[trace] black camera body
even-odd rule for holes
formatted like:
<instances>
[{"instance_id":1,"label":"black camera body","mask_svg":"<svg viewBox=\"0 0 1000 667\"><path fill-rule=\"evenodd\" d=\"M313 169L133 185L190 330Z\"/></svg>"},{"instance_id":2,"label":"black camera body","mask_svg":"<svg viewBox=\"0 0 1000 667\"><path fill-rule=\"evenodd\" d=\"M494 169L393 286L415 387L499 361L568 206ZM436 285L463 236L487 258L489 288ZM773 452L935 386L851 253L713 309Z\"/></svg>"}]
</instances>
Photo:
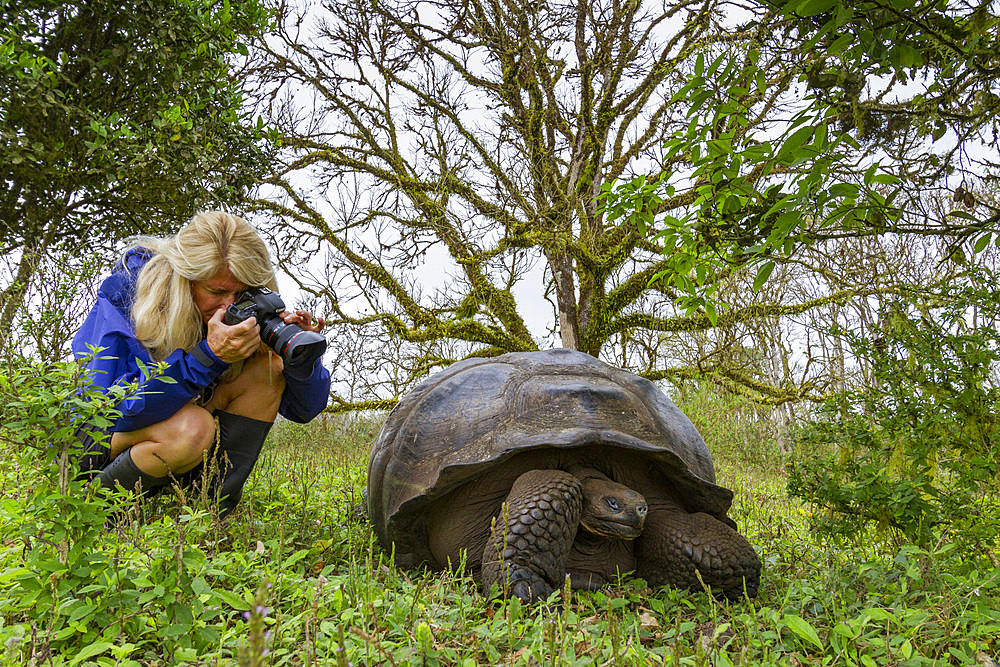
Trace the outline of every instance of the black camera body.
<instances>
[{"instance_id":1,"label":"black camera body","mask_svg":"<svg viewBox=\"0 0 1000 667\"><path fill-rule=\"evenodd\" d=\"M297 326L285 323L278 313L285 311L285 304L278 294L266 288L260 287L252 287L243 292L232 305L228 307L223 319L224 323L231 326L255 316L260 327L260 339L283 358L285 374L297 379L305 379L310 377L315 360L324 354L326 347L326 339L318 333L304 330Z\"/></svg>"}]
</instances>

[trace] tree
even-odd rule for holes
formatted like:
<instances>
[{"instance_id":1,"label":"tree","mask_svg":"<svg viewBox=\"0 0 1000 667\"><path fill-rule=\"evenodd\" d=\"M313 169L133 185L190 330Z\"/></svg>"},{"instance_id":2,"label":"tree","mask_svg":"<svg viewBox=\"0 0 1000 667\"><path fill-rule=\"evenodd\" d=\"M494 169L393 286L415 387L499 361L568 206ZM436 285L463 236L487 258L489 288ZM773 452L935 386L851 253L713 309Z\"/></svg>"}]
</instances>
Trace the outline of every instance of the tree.
<instances>
[{"instance_id":1,"label":"tree","mask_svg":"<svg viewBox=\"0 0 1000 667\"><path fill-rule=\"evenodd\" d=\"M996 4L865 0L850 4L832 0L794 0L766 5L777 12L781 45L800 60L796 74L810 92L798 117L812 120L759 147L744 143L726 154L707 146L710 159L694 159L705 197L696 215L673 224L689 253L712 241L714 260L759 265L755 285L767 287L769 274L802 263L810 252L898 242L909 254L918 238L929 244L908 261L885 263L880 269L893 275L893 291L872 302L852 302L858 316L836 312L836 325L821 328L843 367L842 379L810 423L797 434L799 452L789 474L789 492L824 509L811 515L817 529L853 540L870 538L873 529L883 529L940 555L956 544L955 554L986 556L996 565L996 448L991 439L996 405L996 267L1000 214L996 194L999 59ZM742 237L714 233L728 221L720 214L736 214ZM783 167L815 159L815 167L801 177L789 177ZM836 278L879 264L866 261L837 268ZM694 125L684 138L705 140L709 134ZM750 216L747 205L764 205L762 215ZM713 64L723 80L731 67ZM767 186L770 202L751 194L764 190ZM719 127L718 110L707 127ZM732 206L713 207L720 196Z\"/></svg>"},{"instance_id":2,"label":"tree","mask_svg":"<svg viewBox=\"0 0 1000 667\"><path fill-rule=\"evenodd\" d=\"M800 450L789 470L789 492L825 510L813 514L813 522L821 531L853 540L867 539L870 527L886 529L924 548L938 550L945 542L957 543L964 558L988 556L994 565L1000 525L996 488L998 468L996 414L1000 393L997 386L998 338L996 327L1000 301L993 286L998 278L992 271L974 267L966 276L942 286L930 299L923 288L887 301L878 314L877 336L847 332L846 339L854 354L868 363L870 381L833 396L823 411L825 417L808 425L798 436Z\"/></svg>"},{"instance_id":3,"label":"tree","mask_svg":"<svg viewBox=\"0 0 1000 667\"><path fill-rule=\"evenodd\" d=\"M278 40L269 43L270 68L263 74L272 92L272 122L282 131L283 165L269 181L276 189L258 201L258 207L273 214L286 234L283 262L289 267L303 265L306 256L328 252L320 280L301 279L305 289L329 299L337 320L359 326L378 324L388 333L415 344L442 338L467 343L466 354L484 355L537 348L515 295L540 261L562 345L598 355L645 332L712 327L711 318L677 319L672 309L680 294L671 284L653 277L677 263L627 215L611 216L599 197L612 182L660 172L666 166L663 146L673 132L688 126L686 99L675 97L698 52L749 51L761 35L724 30L716 20L716 4L692 1L647 8L638 3L379 2L361 8L348 4L325 7L324 18L311 25L312 7L282 18ZM775 75L773 89L762 87L752 93L769 114L779 113L788 82ZM428 265L449 277L438 290L413 291L414 272ZM692 204L695 195L685 191L659 204L678 207ZM775 73L787 68L780 53L760 56ZM367 300L367 315L340 306L349 298ZM423 369L452 360L429 358L413 367Z\"/></svg>"},{"instance_id":4,"label":"tree","mask_svg":"<svg viewBox=\"0 0 1000 667\"><path fill-rule=\"evenodd\" d=\"M757 20L743 30L771 26L749 52L700 54L681 91L688 96L688 126L667 140L669 167L653 177L618 185L607 196L618 212L655 229L674 260L659 276L677 289L688 312L719 322L747 307L729 291L717 298L729 272L754 275L752 291L760 291L778 266L793 268L800 286L825 286L807 302L856 309L862 317L846 323L837 315L827 328L871 324L880 298L922 286L931 294L960 274L967 258L984 253L992 241L1000 244L994 172L999 159L995 141L1000 108L992 104L1000 62L995 42L998 17L987 8L940 3L878 2L846 5L828 0L757 4ZM757 52L785 52L789 66L782 75L805 89L784 127L761 133L753 121L768 110L750 91L767 87L773 69L762 65ZM843 265L839 277L824 269L822 257L844 253L857 259L855 242L867 239L883 246L902 243L917 248L917 256L880 268L877 252L859 265L874 270L868 281L857 280L855 265ZM838 372L827 365L826 377L800 380L799 389L835 381ZM902 274L922 262L936 271L918 270L924 280L908 281ZM764 385L754 398L783 401L788 392L773 392ZM693 198L678 208L676 191ZM807 369L815 357L800 348ZM716 305L723 305L729 313L715 314ZM774 328L788 329L788 319ZM977 258L990 266L992 257ZM769 302L759 297L753 306Z\"/></svg>"},{"instance_id":5,"label":"tree","mask_svg":"<svg viewBox=\"0 0 1000 667\"><path fill-rule=\"evenodd\" d=\"M541 264L560 344L624 363L652 378L721 374L774 402L797 400L811 391L792 382L778 388L742 371L755 365L746 357L739 368L704 363L708 356L671 366L661 353L664 339L726 327L758 327L821 307L894 291L891 279L873 283L839 280L836 288L804 298L805 291L784 292L780 301L720 302L716 291L729 284L759 290L779 264L809 263L843 240L911 233L961 241L972 221L930 218L924 196L905 171L885 163L890 149L913 141L895 127L878 141L858 135L809 81L818 61L800 18L765 3L752 4L742 25L727 19L727 3L609 3L394 2L328 7L322 19L310 24L311 8L283 17L265 76L274 125L283 133L282 167L269 180L274 189L256 203L287 231L282 260L290 269L325 251L324 271L299 278L306 291L329 300L337 322L376 328L413 344L420 372L455 359L416 347L437 339L467 343L462 354L486 355L534 348L520 298ZM427 281L434 268L447 279Z\"/></svg>"},{"instance_id":6,"label":"tree","mask_svg":"<svg viewBox=\"0 0 1000 667\"><path fill-rule=\"evenodd\" d=\"M247 52L244 42L260 34L269 17L259 0L217 3L206 0L143 0L139 2L10 0L3 3L0 37L0 253L19 256L18 265L0 297L0 349L9 333L10 324L26 293L35 267L51 248L75 249L80 245L112 242L125 236L173 228L200 207L237 202L260 172L263 155L259 127L246 127L241 82L231 70L235 56Z\"/></svg>"}]
</instances>

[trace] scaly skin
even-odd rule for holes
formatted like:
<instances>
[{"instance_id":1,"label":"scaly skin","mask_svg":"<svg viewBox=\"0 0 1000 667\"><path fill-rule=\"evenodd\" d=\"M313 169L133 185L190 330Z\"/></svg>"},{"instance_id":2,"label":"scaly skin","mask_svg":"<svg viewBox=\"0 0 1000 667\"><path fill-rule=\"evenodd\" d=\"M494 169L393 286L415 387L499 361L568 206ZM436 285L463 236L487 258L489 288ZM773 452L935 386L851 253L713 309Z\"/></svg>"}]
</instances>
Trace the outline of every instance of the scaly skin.
<instances>
[{"instance_id":1,"label":"scaly skin","mask_svg":"<svg viewBox=\"0 0 1000 667\"><path fill-rule=\"evenodd\" d=\"M647 518L644 532L637 542L637 574L653 586L668 585L679 589L703 590L702 582L712 589L713 594L732 600L741 599L745 594L751 598L756 597L760 579L761 562L747 540L728 525L705 513L687 513L680 510L651 511Z\"/></svg>"},{"instance_id":2,"label":"scaly skin","mask_svg":"<svg viewBox=\"0 0 1000 667\"><path fill-rule=\"evenodd\" d=\"M515 596L527 603L543 599L564 585L568 559L573 555L572 587L592 590L604 585L617 569L635 567L638 575L654 586L668 585L679 589L702 590L706 585L715 594L734 600L757 595L761 563L749 542L727 524L705 513L688 513L670 498L658 500L651 509L641 494L589 469L574 469L574 474L556 469L533 469L518 477L505 501L506 513L496 518L483 553L481 573L485 591L495 583L505 596ZM617 555L610 545L621 545Z\"/></svg>"},{"instance_id":3,"label":"scaly skin","mask_svg":"<svg viewBox=\"0 0 1000 667\"><path fill-rule=\"evenodd\" d=\"M582 481L583 493L583 504L581 516L581 529L593 535L609 540L633 540L642 533L648 508L644 497L636 491L613 481L602 475L598 477L579 477Z\"/></svg>"},{"instance_id":4,"label":"scaly skin","mask_svg":"<svg viewBox=\"0 0 1000 667\"><path fill-rule=\"evenodd\" d=\"M514 596L527 603L547 598L555 590L564 584L566 560L578 529L583 494L581 483L571 474L558 470L532 470L521 475L515 482L505 502L507 517L498 517L483 554L482 577L483 589L488 591L494 582L505 595Z\"/></svg>"}]
</instances>

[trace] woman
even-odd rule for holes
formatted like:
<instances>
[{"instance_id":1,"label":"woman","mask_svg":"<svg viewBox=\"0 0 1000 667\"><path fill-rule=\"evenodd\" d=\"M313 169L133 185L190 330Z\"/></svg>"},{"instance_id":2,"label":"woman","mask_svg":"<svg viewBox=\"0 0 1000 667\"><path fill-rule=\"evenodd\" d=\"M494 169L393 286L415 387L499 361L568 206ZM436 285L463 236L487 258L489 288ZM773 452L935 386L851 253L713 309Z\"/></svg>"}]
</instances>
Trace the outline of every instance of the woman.
<instances>
[{"instance_id":1,"label":"woman","mask_svg":"<svg viewBox=\"0 0 1000 667\"><path fill-rule=\"evenodd\" d=\"M92 435L84 435L80 469L94 471L102 487L155 488L176 480L184 484L198 475L205 455L214 446L218 420L218 454L224 474L219 490L221 517L235 507L269 430L278 413L294 421L307 422L324 410L329 397L330 375L318 359L305 380L283 375L281 358L260 343L258 320L252 317L231 327L222 321L226 310L248 286L275 288L274 273L266 247L256 231L242 219L222 212L199 213L173 237L138 239L100 287L96 304L72 342L75 356L87 358L92 383L106 391L114 386L142 382L142 392L117 403L121 415L107 430L110 437L96 443ZM320 331L325 323L304 311L280 313L284 321L310 331ZM150 379L146 370L153 361L167 362L163 374Z\"/></svg>"}]
</instances>

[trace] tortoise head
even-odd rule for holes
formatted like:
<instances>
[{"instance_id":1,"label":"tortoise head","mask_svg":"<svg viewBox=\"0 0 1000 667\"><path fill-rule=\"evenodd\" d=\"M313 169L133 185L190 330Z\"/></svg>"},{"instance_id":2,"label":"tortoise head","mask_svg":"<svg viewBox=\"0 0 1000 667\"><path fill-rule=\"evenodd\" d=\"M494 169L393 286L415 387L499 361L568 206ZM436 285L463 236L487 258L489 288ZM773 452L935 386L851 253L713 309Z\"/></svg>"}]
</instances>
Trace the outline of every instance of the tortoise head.
<instances>
[{"instance_id":1,"label":"tortoise head","mask_svg":"<svg viewBox=\"0 0 1000 667\"><path fill-rule=\"evenodd\" d=\"M580 523L580 527L590 533L611 540L633 540L641 534L648 508L644 496L632 489L607 479L593 478L584 478L582 484L584 497Z\"/></svg>"}]
</instances>

